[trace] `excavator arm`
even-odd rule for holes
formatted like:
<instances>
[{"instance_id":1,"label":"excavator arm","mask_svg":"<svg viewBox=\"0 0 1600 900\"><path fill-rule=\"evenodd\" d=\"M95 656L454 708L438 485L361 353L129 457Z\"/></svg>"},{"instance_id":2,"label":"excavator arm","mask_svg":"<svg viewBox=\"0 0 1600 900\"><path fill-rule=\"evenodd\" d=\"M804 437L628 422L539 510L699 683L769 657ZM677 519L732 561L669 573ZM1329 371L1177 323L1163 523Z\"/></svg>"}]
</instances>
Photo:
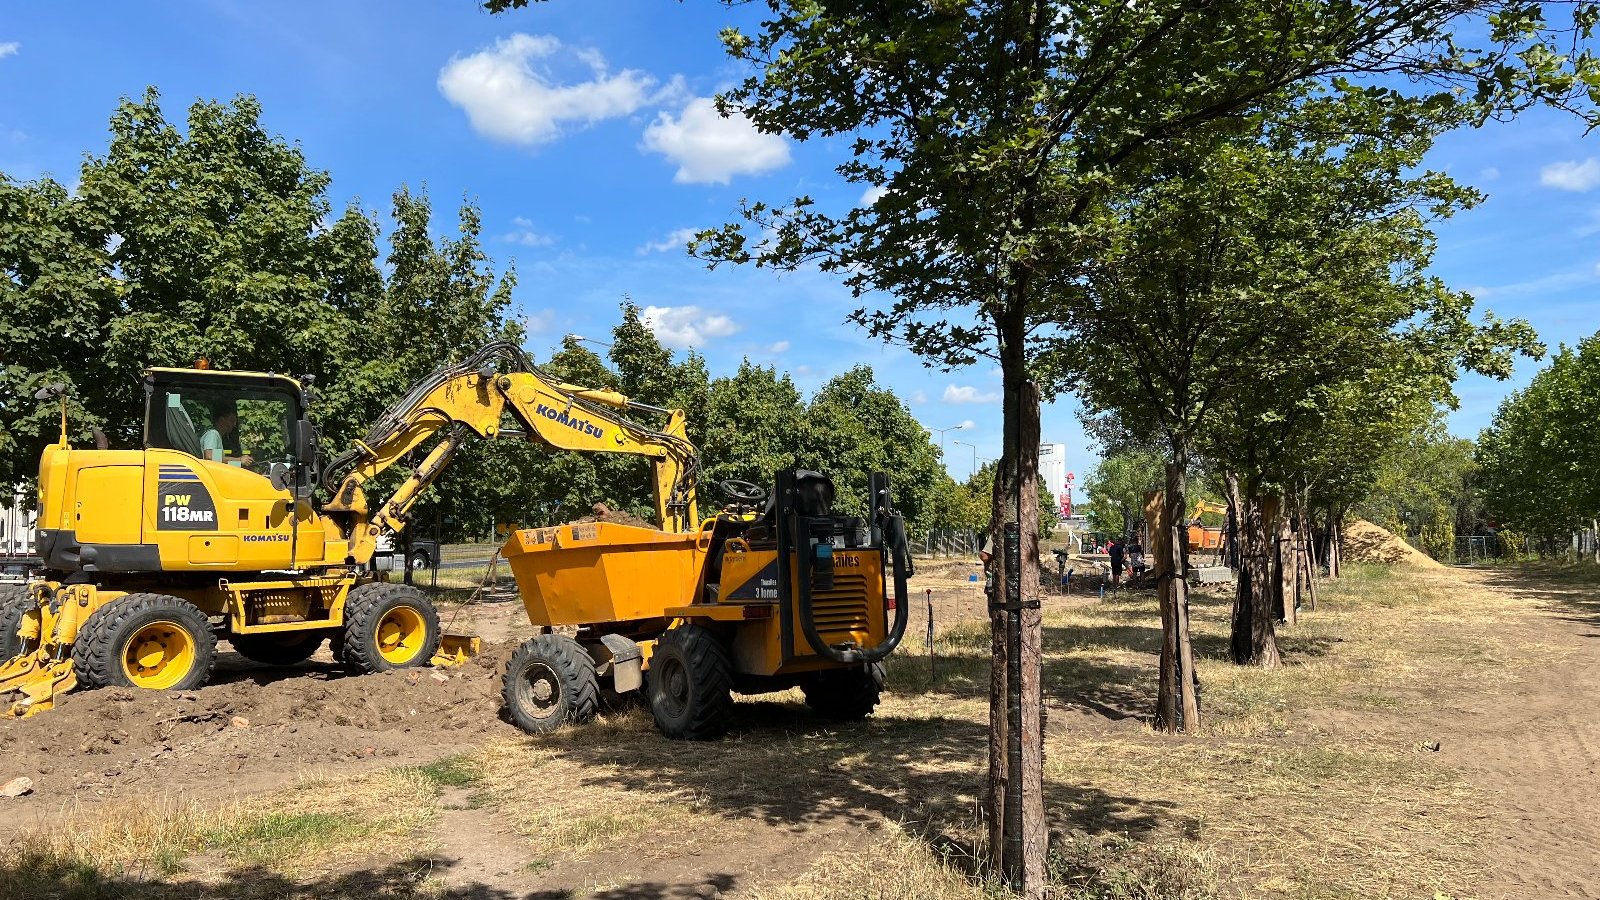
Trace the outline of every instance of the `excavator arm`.
<instances>
[{"instance_id":1,"label":"excavator arm","mask_svg":"<svg viewBox=\"0 0 1600 900\"><path fill-rule=\"evenodd\" d=\"M507 341L489 344L462 363L444 367L418 383L382 415L363 440L333 460L324 475L323 486L332 492L322 512L347 515L352 558L363 563L371 558L381 529L402 530L417 499L437 478L464 441L472 437L489 438L517 436L565 450L638 455L651 459L656 514L665 531L682 532L698 527L695 491L699 457L686 435L684 413L634 402L616 392L586 388L557 381L538 371L520 348ZM442 431L443 435L401 485L376 511L369 511L362 486ZM668 421L662 429L645 426L623 415L631 410L667 415ZM520 428L502 433L502 424L508 412Z\"/></svg>"}]
</instances>

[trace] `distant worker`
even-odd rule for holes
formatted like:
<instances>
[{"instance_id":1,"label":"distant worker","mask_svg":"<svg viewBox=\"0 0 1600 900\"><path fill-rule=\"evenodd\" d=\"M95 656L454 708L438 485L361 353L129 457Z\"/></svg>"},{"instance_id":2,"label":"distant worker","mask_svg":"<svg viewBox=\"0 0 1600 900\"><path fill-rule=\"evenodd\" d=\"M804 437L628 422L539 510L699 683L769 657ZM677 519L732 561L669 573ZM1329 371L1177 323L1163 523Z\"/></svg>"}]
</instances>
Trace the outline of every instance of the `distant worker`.
<instances>
[{"instance_id":1,"label":"distant worker","mask_svg":"<svg viewBox=\"0 0 1600 900\"><path fill-rule=\"evenodd\" d=\"M1110 560L1113 586L1119 586L1125 560L1125 548L1119 539L1111 539L1108 543L1107 550Z\"/></svg>"},{"instance_id":2,"label":"distant worker","mask_svg":"<svg viewBox=\"0 0 1600 900\"><path fill-rule=\"evenodd\" d=\"M1132 576L1136 578L1143 575L1147 569L1147 565L1143 548L1138 536L1134 535L1130 540L1127 547L1128 561Z\"/></svg>"},{"instance_id":3,"label":"distant worker","mask_svg":"<svg viewBox=\"0 0 1600 900\"><path fill-rule=\"evenodd\" d=\"M253 462L252 456L240 452L237 431L238 420L237 411L231 402L221 402L212 408L212 427L205 432L201 439L202 458L241 467L250 467Z\"/></svg>"}]
</instances>

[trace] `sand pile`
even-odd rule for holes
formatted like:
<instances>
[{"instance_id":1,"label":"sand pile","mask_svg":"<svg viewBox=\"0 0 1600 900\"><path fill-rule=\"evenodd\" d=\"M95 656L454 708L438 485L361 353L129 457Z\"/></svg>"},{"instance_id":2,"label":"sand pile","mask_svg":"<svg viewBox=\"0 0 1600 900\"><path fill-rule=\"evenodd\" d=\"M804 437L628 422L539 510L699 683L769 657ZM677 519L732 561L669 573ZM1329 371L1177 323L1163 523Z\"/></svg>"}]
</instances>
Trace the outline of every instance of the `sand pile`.
<instances>
[{"instance_id":1,"label":"sand pile","mask_svg":"<svg viewBox=\"0 0 1600 900\"><path fill-rule=\"evenodd\" d=\"M1342 552L1346 559L1359 562L1375 562L1429 569L1442 569L1446 567L1415 548L1391 532L1366 520L1357 519L1344 526Z\"/></svg>"}]
</instances>

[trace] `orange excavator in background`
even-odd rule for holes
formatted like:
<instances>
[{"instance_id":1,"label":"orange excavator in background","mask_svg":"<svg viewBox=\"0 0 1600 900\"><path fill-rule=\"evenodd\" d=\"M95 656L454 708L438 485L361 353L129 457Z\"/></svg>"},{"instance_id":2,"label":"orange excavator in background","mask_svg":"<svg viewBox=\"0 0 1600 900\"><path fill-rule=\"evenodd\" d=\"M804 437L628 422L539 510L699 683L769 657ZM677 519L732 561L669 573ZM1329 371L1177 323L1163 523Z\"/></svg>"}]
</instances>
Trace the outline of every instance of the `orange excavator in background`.
<instances>
[{"instance_id":1,"label":"orange excavator in background","mask_svg":"<svg viewBox=\"0 0 1600 900\"><path fill-rule=\"evenodd\" d=\"M1224 544L1228 508L1224 505L1208 501L1202 499L1196 502L1194 509L1186 524L1187 548L1190 553L1201 552L1220 553ZM1223 524L1215 526L1204 525L1203 516L1208 513L1219 514L1225 518Z\"/></svg>"}]
</instances>

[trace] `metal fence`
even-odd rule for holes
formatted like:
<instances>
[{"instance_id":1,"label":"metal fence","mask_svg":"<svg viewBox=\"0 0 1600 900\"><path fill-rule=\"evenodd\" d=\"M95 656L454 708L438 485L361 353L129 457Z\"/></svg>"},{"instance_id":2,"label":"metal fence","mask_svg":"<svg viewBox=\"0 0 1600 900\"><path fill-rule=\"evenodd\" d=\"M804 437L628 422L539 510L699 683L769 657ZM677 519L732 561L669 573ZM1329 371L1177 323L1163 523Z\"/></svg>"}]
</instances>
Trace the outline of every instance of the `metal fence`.
<instances>
[{"instance_id":1,"label":"metal fence","mask_svg":"<svg viewBox=\"0 0 1600 900\"><path fill-rule=\"evenodd\" d=\"M979 539L976 530L932 529L924 537L921 543L922 555L940 557L976 557L979 549Z\"/></svg>"}]
</instances>

